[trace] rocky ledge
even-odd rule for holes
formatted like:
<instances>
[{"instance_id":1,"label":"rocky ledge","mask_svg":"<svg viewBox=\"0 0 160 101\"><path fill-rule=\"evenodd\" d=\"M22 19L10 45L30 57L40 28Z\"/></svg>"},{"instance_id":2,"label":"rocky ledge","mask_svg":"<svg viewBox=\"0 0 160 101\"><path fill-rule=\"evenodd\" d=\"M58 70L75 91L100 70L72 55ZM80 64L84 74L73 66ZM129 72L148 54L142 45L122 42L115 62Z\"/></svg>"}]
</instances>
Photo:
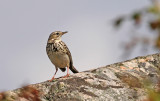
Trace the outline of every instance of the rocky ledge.
<instances>
[{"instance_id":1,"label":"rocky ledge","mask_svg":"<svg viewBox=\"0 0 160 101\"><path fill-rule=\"evenodd\" d=\"M160 81L159 77L160 67L160 54L154 54L152 55L137 57L133 59L101 67L91 70L86 71L71 75L70 77L66 78L58 78L51 82L46 81L36 84L29 85L15 90L9 91L4 92L0 93L0 101L155 101L153 100L159 101L156 99L160 99Z\"/></svg>"}]
</instances>

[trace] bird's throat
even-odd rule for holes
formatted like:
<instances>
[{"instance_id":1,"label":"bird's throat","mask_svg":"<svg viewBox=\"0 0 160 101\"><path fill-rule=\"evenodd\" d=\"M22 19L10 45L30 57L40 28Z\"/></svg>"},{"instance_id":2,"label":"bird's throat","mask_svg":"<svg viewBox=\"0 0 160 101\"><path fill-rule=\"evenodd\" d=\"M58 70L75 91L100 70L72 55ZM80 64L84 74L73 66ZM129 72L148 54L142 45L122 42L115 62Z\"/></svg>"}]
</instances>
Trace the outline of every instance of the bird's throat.
<instances>
[{"instance_id":1,"label":"bird's throat","mask_svg":"<svg viewBox=\"0 0 160 101\"><path fill-rule=\"evenodd\" d=\"M47 43L57 43L61 41L61 39L50 39L50 41L49 39Z\"/></svg>"}]
</instances>

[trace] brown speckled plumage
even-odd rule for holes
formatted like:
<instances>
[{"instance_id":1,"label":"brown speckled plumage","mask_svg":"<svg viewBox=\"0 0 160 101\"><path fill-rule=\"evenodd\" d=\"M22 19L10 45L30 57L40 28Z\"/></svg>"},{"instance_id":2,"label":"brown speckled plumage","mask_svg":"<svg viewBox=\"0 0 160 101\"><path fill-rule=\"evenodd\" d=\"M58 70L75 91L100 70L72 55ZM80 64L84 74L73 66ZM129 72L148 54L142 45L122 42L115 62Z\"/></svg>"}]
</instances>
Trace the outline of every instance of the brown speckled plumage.
<instances>
[{"instance_id":1,"label":"brown speckled plumage","mask_svg":"<svg viewBox=\"0 0 160 101\"><path fill-rule=\"evenodd\" d=\"M74 73L78 73L78 71L74 68L71 54L68 48L64 42L62 41L61 40L61 36L66 33L68 32L54 31L56 32L52 32L49 37L46 48L47 54L52 63L55 65L56 69L56 71L53 77L50 81L52 81L53 80L55 75L56 75L57 70L58 72L58 68L59 68L64 72L66 69L65 67L68 67L66 68L69 69ZM67 70L67 74L66 77L69 76L68 71L68 70Z\"/></svg>"}]
</instances>

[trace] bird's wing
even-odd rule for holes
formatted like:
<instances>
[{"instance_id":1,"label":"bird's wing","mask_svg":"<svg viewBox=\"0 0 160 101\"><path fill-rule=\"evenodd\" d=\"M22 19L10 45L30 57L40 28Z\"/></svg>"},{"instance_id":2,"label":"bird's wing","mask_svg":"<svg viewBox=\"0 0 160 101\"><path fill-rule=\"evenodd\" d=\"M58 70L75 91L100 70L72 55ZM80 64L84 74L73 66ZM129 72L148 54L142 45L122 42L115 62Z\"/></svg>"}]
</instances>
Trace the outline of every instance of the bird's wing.
<instances>
[{"instance_id":1,"label":"bird's wing","mask_svg":"<svg viewBox=\"0 0 160 101\"><path fill-rule=\"evenodd\" d=\"M73 62L71 54L68 48L64 42L62 40L60 44L63 46L64 50L63 52L67 54L70 60L71 65L73 65Z\"/></svg>"},{"instance_id":2,"label":"bird's wing","mask_svg":"<svg viewBox=\"0 0 160 101\"><path fill-rule=\"evenodd\" d=\"M64 50L66 51L64 51L68 56L70 60L70 65L69 66L70 70L74 73L78 73L78 70L75 69L73 65L73 62L71 54L68 48L64 42L62 40L60 44L64 47Z\"/></svg>"}]
</instances>

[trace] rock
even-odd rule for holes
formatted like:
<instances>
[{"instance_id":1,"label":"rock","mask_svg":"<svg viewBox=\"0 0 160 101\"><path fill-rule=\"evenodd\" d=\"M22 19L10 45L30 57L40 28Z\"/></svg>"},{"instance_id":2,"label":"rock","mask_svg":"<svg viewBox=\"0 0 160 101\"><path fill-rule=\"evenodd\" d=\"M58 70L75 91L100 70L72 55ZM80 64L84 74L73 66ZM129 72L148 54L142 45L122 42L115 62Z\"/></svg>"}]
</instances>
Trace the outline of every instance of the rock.
<instances>
[{"instance_id":1,"label":"rock","mask_svg":"<svg viewBox=\"0 0 160 101\"><path fill-rule=\"evenodd\" d=\"M160 69L160 54L154 54L152 55L144 56L122 62L109 65L95 69L86 71L71 75L70 77L66 78L58 78L51 82L46 81L37 84L33 84L25 87L10 91L7 91L0 94L0 97L1 101L56 101L147 101L147 99L151 99L152 98L149 91L152 90L156 92L160 92L160 81L159 77Z\"/></svg>"}]
</instances>

